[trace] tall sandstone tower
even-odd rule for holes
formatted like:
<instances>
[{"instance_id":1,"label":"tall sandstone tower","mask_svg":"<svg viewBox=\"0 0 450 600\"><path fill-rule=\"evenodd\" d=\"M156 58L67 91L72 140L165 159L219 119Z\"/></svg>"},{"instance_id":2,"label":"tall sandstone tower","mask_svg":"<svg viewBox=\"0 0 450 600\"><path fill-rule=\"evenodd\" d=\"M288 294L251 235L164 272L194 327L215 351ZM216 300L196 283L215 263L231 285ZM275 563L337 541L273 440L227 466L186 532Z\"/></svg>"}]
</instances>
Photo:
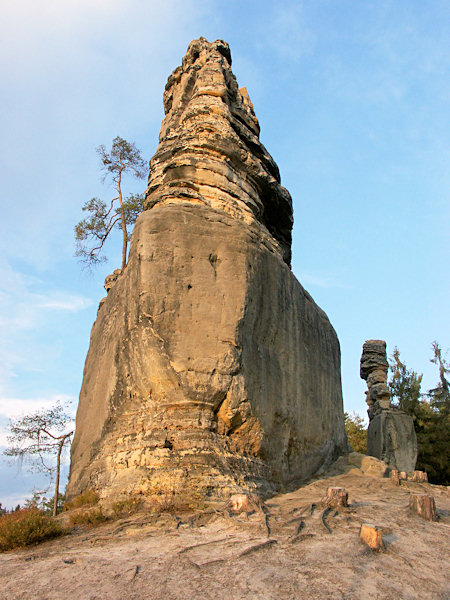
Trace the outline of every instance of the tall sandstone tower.
<instances>
[{"instance_id":1,"label":"tall sandstone tower","mask_svg":"<svg viewBox=\"0 0 450 600\"><path fill-rule=\"evenodd\" d=\"M138 217L132 237L128 265L111 287L93 326L80 397L67 492L69 498L91 488L105 498L126 494L147 493L177 484L217 499L239 491L253 491L267 496L314 473L346 449L341 390L339 341L328 319L290 271L292 204L288 191L280 185L279 169L259 140L259 125L246 89L239 89L232 71L229 46L221 40L210 43L201 38L191 43L181 65L170 75L164 94L164 115L158 149L151 161L145 211Z\"/></svg>"}]
</instances>

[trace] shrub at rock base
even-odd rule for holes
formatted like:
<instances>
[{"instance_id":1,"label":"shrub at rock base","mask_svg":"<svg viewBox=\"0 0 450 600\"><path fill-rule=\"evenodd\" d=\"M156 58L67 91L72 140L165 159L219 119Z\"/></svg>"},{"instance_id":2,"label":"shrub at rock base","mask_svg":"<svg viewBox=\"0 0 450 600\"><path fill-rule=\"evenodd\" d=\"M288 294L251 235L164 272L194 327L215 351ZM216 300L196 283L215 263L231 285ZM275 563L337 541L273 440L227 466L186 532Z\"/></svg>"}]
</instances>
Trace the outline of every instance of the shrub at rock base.
<instances>
[{"instance_id":1,"label":"shrub at rock base","mask_svg":"<svg viewBox=\"0 0 450 600\"><path fill-rule=\"evenodd\" d=\"M0 517L0 551L4 551L12 549L40 543L46 540L57 537L63 534L64 532L60 525L50 517L44 514L38 509L33 508L19 510L13 513L6 514Z\"/></svg>"},{"instance_id":2,"label":"shrub at rock base","mask_svg":"<svg viewBox=\"0 0 450 600\"><path fill-rule=\"evenodd\" d=\"M98 503L99 499L98 493L92 490L87 490L64 504L64 510L67 511L79 508L85 506L93 506Z\"/></svg>"},{"instance_id":3,"label":"shrub at rock base","mask_svg":"<svg viewBox=\"0 0 450 600\"><path fill-rule=\"evenodd\" d=\"M92 526L94 527L106 522L109 518L103 513L101 508L97 508L80 512L76 512L70 515L69 521L71 525L81 525Z\"/></svg>"}]
</instances>

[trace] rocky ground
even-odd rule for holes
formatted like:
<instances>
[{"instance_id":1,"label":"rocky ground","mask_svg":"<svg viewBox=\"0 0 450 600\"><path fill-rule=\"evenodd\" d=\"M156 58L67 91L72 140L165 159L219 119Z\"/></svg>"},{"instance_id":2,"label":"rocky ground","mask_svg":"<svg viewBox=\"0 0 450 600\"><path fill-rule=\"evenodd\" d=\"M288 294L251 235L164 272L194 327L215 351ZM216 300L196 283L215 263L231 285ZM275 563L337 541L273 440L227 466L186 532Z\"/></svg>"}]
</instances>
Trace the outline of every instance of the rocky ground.
<instances>
[{"instance_id":1,"label":"rocky ground","mask_svg":"<svg viewBox=\"0 0 450 600\"><path fill-rule=\"evenodd\" d=\"M403 481L399 487L388 479L354 468L341 458L326 474L295 491L274 497L252 514L233 515L225 510L212 510L194 515L171 514L149 515L139 514L92 529L78 528L65 537L25 550L0 554L0 597L4 600L58 600L69 598L75 600L121 600L160 599L169 600L212 599L216 600L261 599L423 599L444 600L450 597L448 570L450 515L450 492L445 487ZM409 497L412 492L432 494L435 498L439 522L428 522L408 511ZM383 527L384 551L378 552L369 549L359 538L360 525L366 521ZM330 486L344 486L349 494L349 507L325 513L321 500Z\"/></svg>"}]
</instances>

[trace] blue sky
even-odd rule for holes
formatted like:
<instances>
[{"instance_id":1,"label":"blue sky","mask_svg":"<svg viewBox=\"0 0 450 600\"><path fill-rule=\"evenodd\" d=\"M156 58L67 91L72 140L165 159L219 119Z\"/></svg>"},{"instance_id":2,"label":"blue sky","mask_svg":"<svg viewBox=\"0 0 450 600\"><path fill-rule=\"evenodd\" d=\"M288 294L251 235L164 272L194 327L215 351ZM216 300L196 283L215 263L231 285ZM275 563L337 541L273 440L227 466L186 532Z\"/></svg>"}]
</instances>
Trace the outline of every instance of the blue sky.
<instances>
[{"instance_id":1,"label":"blue sky","mask_svg":"<svg viewBox=\"0 0 450 600\"><path fill-rule=\"evenodd\" d=\"M190 40L202 35L210 40L221 38L230 43L238 85L247 87L261 125L261 139L280 167L283 182L294 200L293 272L329 316L341 342L344 408L365 414L364 383L359 378L359 360L364 339L386 338L389 354L396 345L408 366L424 373L424 389L434 386L438 376L430 362L432 341L437 339L445 350L449 347L449 196L450 4L446 1L372 1L322 0L274 2L174 0L159 2L139 0L16 0L3 6L0 27L0 189L3 209L0 226L0 445L4 445L7 418L51 405L58 397L76 406L90 331L103 290L104 277L120 264L120 235L108 245L109 262L88 276L74 258L73 226L81 217L81 205L95 195L109 199L112 189L101 183L96 146L109 145L116 135L137 143L148 160L155 151L163 112L162 95L167 76L178 66ZM42 482L0 459L0 501L11 506ZM143 182L129 182L129 191L143 191Z\"/></svg>"}]
</instances>

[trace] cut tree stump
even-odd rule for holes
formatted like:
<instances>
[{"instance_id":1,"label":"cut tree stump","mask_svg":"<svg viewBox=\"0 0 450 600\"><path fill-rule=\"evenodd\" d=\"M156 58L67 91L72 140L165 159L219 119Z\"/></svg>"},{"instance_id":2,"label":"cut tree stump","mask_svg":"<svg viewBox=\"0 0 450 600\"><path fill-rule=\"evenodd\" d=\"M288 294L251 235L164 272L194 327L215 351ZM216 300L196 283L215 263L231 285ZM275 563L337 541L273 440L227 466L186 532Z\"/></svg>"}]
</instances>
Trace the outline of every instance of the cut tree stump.
<instances>
[{"instance_id":1,"label":"cut tree stump","mask_svg":"<svg viewBox=\"0 0 450 600\"><path fill-rule=\"evenodd\" d=\"M231 496L229 500L224 507L224 509L228 509L235 513L248 512L246 513L252 512L256 510L262 510L261 503L259 499L256 495L250 494L236 494Z\"/></svg>"},{"instance_id":2,"label":"cut tree stump","mask_svg":"<svg viewBox=\"0 0 450 600\"><path fill-rule=\"evenodd\" d=\"M400 482L399 471L395 469L393 469L390 474L390 478L393 483L397 485L400 485Z\"/></svg>"},{"instance_id":3,"label":"cut tree stump","mask_svg":"<svg viewBox=\"0 0 450 600\"><path fill-rule=\"evenodd\" d=\"M416 513L423 518L430 521L438 521L436 510L435 502L434 497L429 495L423 494L411 494L410 499L409 506L410 510Z\"/></svg>"},{"instance_id":4,"label":"cut tree stump","mask_svg":"<svg viewBox=\"0 0 450 600\"><path fill-rule=\"evenodd\" d=\"M427 483L428 481L427 473L424 471L413 471L412 481L417 482L423 483Z\"/></svg>"},{"instance_id":5,"label":"cut tree stump","mask_svg":"<svg viewBox=\"0 0 450 600\"><path fill-rule=\"evenodd\" d=\"M375 550L379 550L383 548L382 531L382 527L370 524L362 524L360 531L360 538L371 548Z\"/></svg>"},{"instance_id":6,"label":"cut tree stump","mask_svg":"<svg viewBox=\"0 0 450 600\"><path fill-rule=\"evenodd\" d=\"M341 506L346 507L348 506L348 492L344 488L340 487L330 487L327 491L327 495L323 501L326 506L332 508L337 508Z\"/></svg>"}]
</instances>

